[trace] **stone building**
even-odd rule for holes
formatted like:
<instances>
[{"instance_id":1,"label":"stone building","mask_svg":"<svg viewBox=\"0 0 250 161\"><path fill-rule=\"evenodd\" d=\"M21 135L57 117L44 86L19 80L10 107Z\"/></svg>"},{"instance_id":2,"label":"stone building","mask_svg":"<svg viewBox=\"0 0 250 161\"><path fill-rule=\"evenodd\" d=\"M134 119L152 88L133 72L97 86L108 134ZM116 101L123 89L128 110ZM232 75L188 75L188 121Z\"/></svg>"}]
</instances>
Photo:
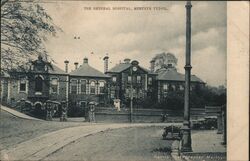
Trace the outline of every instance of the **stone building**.
<instances>
[{"instance_id":1,"label":"stone building","mask_svg":"<svg viewBox=\"0 0 250 161\"><path fill-rule=\"evenodd\" d=\"M13 71L8 73L2 73L1 78L1 100L3 104L14 106L21 100L26 100L31 102L33 110L44 110L46 101L67 102L68 108L72 115L75 113L80 113L84 114L84 110L88 103L89 102L95 102L100 106L112 106L114 99L120 99L122 104L128 107L131 99L131 94L132 92L134 106L142 104L142 101L149 100L157 103L165 100L168 92L173 91L184 90L185 78L184 74L179 73L176 68L177 60L173 54L159 54L151 60L151 69L148 70L141 66L138 61L127 59L110 69L108 69L109 56L103 57L104 65L104 73L101 72L89 65L87 58L84 58L82 63L78 68L78 62L74 62L75 68L72 72L68 72L68 67L69 61L65 60L65 70L60 69L55 65L46 61L40 55L36 61L31 61L29 69L22 71ZM201 88L205 86L205 84L201 79L194 75L191 75L191 90L195 88Z\"/></svg>"},{"instance_id":2,"label":"stone building","mask_svg":"<svg viewBox=\"0 0 250 161\"><path fill-rule=\"evenodd\" d=\"M68 83L69 75L65 72L56 66L44 60L40 55L37 60L30 62L29 69L25 70L11 71L8 77L4 77L1 79L2 87L2 94L1 96L3 104L8 104L12 106L16 106L19 101L23 100L31 102L31 108L38 112L45 109L45 102L49 100L59 102L64 101L68 101Z\"/></svg>"},{"instance_id":3,"label":"stone building","mask_svg":"<svg viewBox=\"0 0 250 161\"><path fill-rule=\"evenodd\" d=\"M108 86L110 77L92 67L88 64L88 59L84 58L82 63L78 68L78 63L74 63L75 65L75 70L69 73L69 104L71 108L78 108L78 111L82 111L86 107L88 102L95 102L102 106L106 106L109 102L109 97Z\"/></svg>"},{"instance_id":4,"label":"stone building","mask_svg":"<svg viewBox=\"0 0 250 161\"><path fill-rule=\"evenodd\" d=\"M157 92L156 91L158 103L159 102L164 101L169 91L176 91L180 90L183 91L185 86L185 75L181 73L178 72L176 67L177 65L177 59L173 54L169 53L161 53L159 54L158 54L150 61L151 65L150 64L151 71L157 74L156 81L157 86L156 84ZM192 75L191 78L191 85L190 90L197 88L202 88L206 85L205 84L201 79L194 75Z\"/></svg>"},{"instance_id":5,"label":"stone building","mask_svg":"<svg viewBox=\"0 0 250 161\"><path fill-rule=\"evenodd\" d=\"M157 75L153 73L139 65L139 62L135 60L131 62L130 63L130 59L124 59L124 62L118 64L106 72L111 78L110 85L110 95L111 99L120 99L122 103L128 104L128 100L129 101L131 96L130 94L132 89L133 93L134 102L136 103L140 100L142 100L148 96L153 96L156 76Z\"/></svg>"}]
</instances>

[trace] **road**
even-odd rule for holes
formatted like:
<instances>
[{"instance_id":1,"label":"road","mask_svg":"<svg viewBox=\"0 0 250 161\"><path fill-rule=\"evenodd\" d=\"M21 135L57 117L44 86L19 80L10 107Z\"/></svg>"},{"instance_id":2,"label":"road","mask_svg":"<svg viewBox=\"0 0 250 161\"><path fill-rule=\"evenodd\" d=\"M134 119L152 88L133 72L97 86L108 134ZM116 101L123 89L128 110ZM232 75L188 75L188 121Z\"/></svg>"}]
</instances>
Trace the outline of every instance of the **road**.
<instances>
[{"instance_id":1,"label":"road","mask_svg":"<svg viewBox=\"0 0 250 161\"><path fill-rule=\"evenodd\" d=\"M62 148L54 153L43 159L46 160L66 160L101 161L114 161L137 160L135 161L146 160L150 161L157 160L173 160L170 154L170 152L172 141L162 140L161 136L162 132L162 127L152 126L154 127L135 127L115 129L97 133L89 136L83 137Z\"/></svg>"},{"instance_id":2,"label":"road","mask_svg":"<svg viewBox=\"0 0 250 161\"><path fill-rule=\"evenodd\" d=\"M163 160L170 159L169 149L172 142L170 141L161 140L162 129L167 124L92 124L80 122L54 122L23 119L18 118L1 110L0 116L1 120L0 127L1 132L0 133L1 160L13 160L17 159L24 160L113 160Z\"/></svg>"}]
</instances>

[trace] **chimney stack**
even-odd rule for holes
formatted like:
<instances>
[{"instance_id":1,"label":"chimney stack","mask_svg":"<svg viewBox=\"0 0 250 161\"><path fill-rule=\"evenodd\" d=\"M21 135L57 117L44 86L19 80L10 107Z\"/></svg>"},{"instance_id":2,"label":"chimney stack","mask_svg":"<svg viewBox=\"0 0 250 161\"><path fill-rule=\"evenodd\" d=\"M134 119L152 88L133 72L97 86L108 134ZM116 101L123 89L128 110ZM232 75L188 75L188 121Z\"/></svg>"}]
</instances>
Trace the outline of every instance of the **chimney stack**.
<instances>
[{"instance_id":1,"label":"chimney stack","mask_svg":"<svg viewBox=\"0 0 250 161\"><path fill-rule=\"evenodd\" d=\"M150 67L151 72L154 72L155 68L155 59L152 59L150 62L151 66Z\"/></svg>"},{"instance_id":2,"label":"chimney stack","mask_svg":"<svg viewBox=\"0 0 250 161\"><path fill-rule=\"evenodd\" d=\"M80 63L76 62L74 63L75 67L75 71L78 67L78 64Z\"/></svg>"},{"instance_id":3,"label":"chimney stack","mask_svg":"<svg viewBox=\"0 0 250 161\"><path fill-rule=\"evenodd\" d=\"M106 56L103 58L104 62L104 72L105 74L108 70L108 62L109 58L110 57Z\"/></svg>"},{"instance_id":4,"label":"chimney stack","mask_svg":"<svg viewBox=\"0 0 250 161\"><path fill-rule=\"evenodd\" d=\"M68 67L69 61L67 60L64 61L65 65L65 72L68 73Z\"/></svg>"},{"instance_id":5,"label":"chimney stack","mask_svg":"<svg viewBox=\"0 0 250 161\"><path fill-rule=\"evenodd\" d=\"M86 56L83 60L83 64L88 64L88 58Z\"/></svg>"},{"instance_id":6,"label":"chimney stack","mask_svg":"<svg viewBox=\"0 0 250 161\"><path fill-rule=\"evenodd\" d=\"M126 58L124 59L124 63L129 64L131 60L132 59Z\"/></svg>"}]
</instances>

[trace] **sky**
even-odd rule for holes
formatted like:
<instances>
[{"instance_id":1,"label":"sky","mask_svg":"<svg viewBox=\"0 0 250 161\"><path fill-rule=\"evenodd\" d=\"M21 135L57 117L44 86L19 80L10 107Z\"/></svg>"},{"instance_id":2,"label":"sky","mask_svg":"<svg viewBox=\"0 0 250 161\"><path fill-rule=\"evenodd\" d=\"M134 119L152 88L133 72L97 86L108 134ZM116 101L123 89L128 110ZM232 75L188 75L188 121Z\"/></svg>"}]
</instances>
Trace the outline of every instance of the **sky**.
<instances>
[{"instance_id":1,"label":"sky","mask_svg":"<svg viewBox=\"0 0 250 161\"><path fill-rule=\"evenodd\" d=\"M49 54L55 61L57 66L64 69L64 60L69 60L69 65L70 71L74 69L74 62L79 62L81 65L84 57L88 57L90 65L103 72L104 67L102 58L108 53L109 58L109 69L125 59L128 58L139 61L139 65L149 68L149 61L157 54L164 52L172 52L178 59L177 69L180 73L184 73L185 59L185 43L186 13L185 2L159 1L161 2L123 1L99 1L95 2L85 1L68 1L64 2L56 1L52 3L45 3L41 4L49 15L53 18L53 23L61 28L63 32L58 32L57 37L50 37L46 43L46 46ZM226 85L226 38L227 29L226 2L221 2L211 1L209 2L192 2L192 42L191 57L192 73L199 77L209 85L215 86ZM112 10L113 7L128 7L132 10ZM111 10L93 10L94 7L110 7ZM151 7L151 10L134 10L134 7ZM153 7L164 7L160 10L153 10ZM92 10L87 10L86 7L91 7Z\"/></svg>"}]
</instances>

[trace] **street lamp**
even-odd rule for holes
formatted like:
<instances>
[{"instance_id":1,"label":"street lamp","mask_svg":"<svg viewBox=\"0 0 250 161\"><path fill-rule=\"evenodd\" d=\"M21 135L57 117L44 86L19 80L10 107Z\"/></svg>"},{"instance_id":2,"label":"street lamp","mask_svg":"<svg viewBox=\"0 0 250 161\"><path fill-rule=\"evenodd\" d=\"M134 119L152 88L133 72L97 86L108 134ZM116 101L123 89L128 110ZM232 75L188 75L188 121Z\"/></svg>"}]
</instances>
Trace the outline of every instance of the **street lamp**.
<instances>
[{"instance_id":1,"label":"street lamp","mask_svg":"<svg viewBox=\"0 0 250 161\"><path fill-rule=\"evenodd\" d=\"M191 130L190 127L190 83L191 67L192 69L191 62L191 8L192 6L191 1L187 1L185 8L186 6L186 64L184 68L185 68L185 89L184 108L184 120L182 129L183 131L182 139L181 144L181 151L184 152L191 152L192 150Z\"/></svg>"},{"instance_id":2,"label":"street lamp","mask_svg":"<svg viewBox=\"0 0 250 161\"><path fill-rule=\"evenodd\" d=\"M133 120L133 72L136 72L138 68L137 67L139 63L139 62L135 60L133 61L132 61L131 65L132 63L132 65L130 69L131 80L131 84L130 88L131 86L130 95L130 121L132 124Z\"/></svg>"}]
</instances>

